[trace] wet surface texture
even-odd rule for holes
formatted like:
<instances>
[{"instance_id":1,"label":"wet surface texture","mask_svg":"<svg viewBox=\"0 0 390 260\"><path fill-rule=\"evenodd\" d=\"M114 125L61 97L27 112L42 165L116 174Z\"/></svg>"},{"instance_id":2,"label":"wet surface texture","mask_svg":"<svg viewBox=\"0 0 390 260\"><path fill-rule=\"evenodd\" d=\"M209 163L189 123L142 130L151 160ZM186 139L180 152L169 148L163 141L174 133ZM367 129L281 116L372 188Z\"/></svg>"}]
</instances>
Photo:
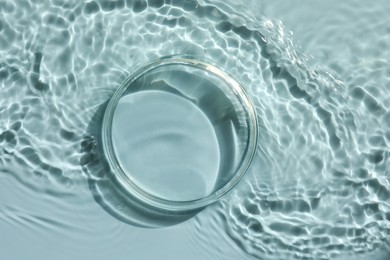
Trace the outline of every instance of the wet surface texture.
<instances>
[{"instance_id":1,"label":"wet surface texture","mask_svg":"<svg viewBox=\"0 0 390 260\"><path fill-rule=\"evenodd\" d=\"M390 49L389 4L386 0L369 3L358 1L316 3L302 0L295 3L250 1L245 5L231 1L119 1L19 1L1 0L0 8L0 233L0 259L121 259L128 257L139 259L278 259L368 259L387 259L389 255L390 219ZM97 159L92 151L96 139L87 132L96 112L127 76L140 66L162 56L183 53L210 58L242 82L256 107L259 123L259 140L258 151L251 169L236 189L220 202L209 207L186 222L163 229L141 229L114 218L95 202L88 185L92 180L104 188L110 180L96 171L87 173L81 169ZM109 205L120 213L122 204Z\"/></svg>"}]
</instances>

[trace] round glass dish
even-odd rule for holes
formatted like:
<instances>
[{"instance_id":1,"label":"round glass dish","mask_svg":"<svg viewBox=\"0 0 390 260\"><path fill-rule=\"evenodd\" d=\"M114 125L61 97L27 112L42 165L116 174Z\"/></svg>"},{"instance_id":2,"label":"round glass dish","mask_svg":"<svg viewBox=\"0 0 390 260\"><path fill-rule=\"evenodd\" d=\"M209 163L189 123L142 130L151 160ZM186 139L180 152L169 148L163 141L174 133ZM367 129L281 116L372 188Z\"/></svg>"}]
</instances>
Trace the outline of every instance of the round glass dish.
<instances>
[{"instance_id":1,"label":"round glass dish","mask_svg":"<svg viewBox=\"0 0 390 260\"><path fill-rule=\"evenodd\" d=\"M257 122L254 108L243 87L235 80L211 62L183 56L174 56L159 59L143 67L126 79L109 100L103 117L102 134L102 144L104 155L112 173L124 190L144 204L163 210L174 211L183 211L199 209L214 202L233 188L239 181L247 170L253 158L257 143Z\"/></svg>"}]
</instances>

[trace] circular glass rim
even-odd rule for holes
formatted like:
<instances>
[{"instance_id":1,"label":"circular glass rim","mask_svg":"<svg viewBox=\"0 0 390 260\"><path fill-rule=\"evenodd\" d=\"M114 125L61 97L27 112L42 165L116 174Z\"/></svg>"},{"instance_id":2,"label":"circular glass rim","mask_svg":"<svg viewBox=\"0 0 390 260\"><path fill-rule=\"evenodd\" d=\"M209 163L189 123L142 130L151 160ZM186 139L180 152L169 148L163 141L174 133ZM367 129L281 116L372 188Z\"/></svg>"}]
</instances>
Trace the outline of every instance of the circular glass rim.
<instances>
[{"instance_id":1,"label":"circular glass rim","mask_svg":"<svg viewBox=\"0 0 390 260\"><path fill-rule=\"evenodd\" d=\"M173 55L158 59L136 70L133 74L126 78L122 84L117 89L109 100L104 113L102 125L102 133L101 137L103 152L108 163L111 172L124 189L141 201L158 208L170 211L181 211L192 210L204 207L215 202L230 191L242 178L248 169L253 159L256 149L258 136L258 126L256 114L254 107L243 86L215 65L212 61L202 58L183 55ZM210 72L224 81L241 101L245 111L248 116L248 138L241 162L232 178L219 189L204 197L198 199L186 201L173 201L161 198L151 194L140 188L125 172L120 165L114 151L111 132L113 117L117 105L124 92L140 77L154 69L166 65L177 65L190 66Z\"/></svg>"}]
</instances>

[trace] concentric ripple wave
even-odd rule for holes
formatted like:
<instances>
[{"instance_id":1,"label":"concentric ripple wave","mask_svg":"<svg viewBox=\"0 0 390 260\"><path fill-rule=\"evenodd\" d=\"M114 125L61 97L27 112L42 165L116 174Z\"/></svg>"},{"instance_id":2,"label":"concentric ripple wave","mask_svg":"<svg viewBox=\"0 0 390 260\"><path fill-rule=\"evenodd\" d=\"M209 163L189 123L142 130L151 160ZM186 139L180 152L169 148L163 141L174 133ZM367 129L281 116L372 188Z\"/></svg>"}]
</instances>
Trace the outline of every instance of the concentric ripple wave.
<instances>
[{"instance_id":1,"label":"concentric ripple wave","mask_svg":"<svg viewBox=\"0 0 390 260\"><path fill-rule=\"evenodd\" d=\"M124 79L138 67L161 56L187 54L209 58L238 79L246 88L256 107L259 123L259 138L258 151L253 164L243 181L229 196L196 217L193 230L204 229L209 232L198 232L197 237L204 247L211 247L206 238L222 233L228 237L249 257L264 259L329 259L346 254L361 254L380 248L389 247L390 227L390 81L389 60L375 61L346 77L334 63L331 73L310 61L307 57L297 51L291 35L279 21L261 16L262 10L254 10L233 1L201 1L149 0L87 1L17 1L3 0L0 4L0 174L14 180L27 191L68 205L61 208L61 217L87 189L85 183L90 180L106 182L101 176L89 176L82 171L82 167L94 159L82 152L87 128L94 114ZM69 229L68 220L47 221L42 217L30 223L44 223ZM0 201L0 219L14 220L3 213L11 206L11 201ZM369 84L374 82L379 76L382 84ZM120 232L114 224L115 232ZM107 232L107 240L112 236Z\"/></svg>"}]
</instances>

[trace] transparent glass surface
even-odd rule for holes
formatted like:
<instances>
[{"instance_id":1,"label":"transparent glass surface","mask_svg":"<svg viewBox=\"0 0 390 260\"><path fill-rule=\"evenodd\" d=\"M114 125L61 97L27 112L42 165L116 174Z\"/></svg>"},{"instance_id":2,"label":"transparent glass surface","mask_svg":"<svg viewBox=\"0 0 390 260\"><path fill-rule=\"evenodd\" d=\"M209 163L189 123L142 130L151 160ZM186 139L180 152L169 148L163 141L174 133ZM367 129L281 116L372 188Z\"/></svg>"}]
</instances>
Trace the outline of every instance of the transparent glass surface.
<instances>
[{"instance_id":1,"label":"transparent glass surface","mask_svg":"<svg viewBox=\"0 0 390 260\"><path fill-rule=\"evenodd\" d=\"M174 56L158 60L140 69L126 80L118 89L110 100L105 112L102 129L103 133L102 137L104 152L112 172L124 188L137 198L149 204L169 210L182 210L198 208L213 202L229 191L241 178L251 162L256 146L257 127L254 109L240 84L210 62L199 61L191 57L178 57Z\"/></svg>"}]
</instances>

